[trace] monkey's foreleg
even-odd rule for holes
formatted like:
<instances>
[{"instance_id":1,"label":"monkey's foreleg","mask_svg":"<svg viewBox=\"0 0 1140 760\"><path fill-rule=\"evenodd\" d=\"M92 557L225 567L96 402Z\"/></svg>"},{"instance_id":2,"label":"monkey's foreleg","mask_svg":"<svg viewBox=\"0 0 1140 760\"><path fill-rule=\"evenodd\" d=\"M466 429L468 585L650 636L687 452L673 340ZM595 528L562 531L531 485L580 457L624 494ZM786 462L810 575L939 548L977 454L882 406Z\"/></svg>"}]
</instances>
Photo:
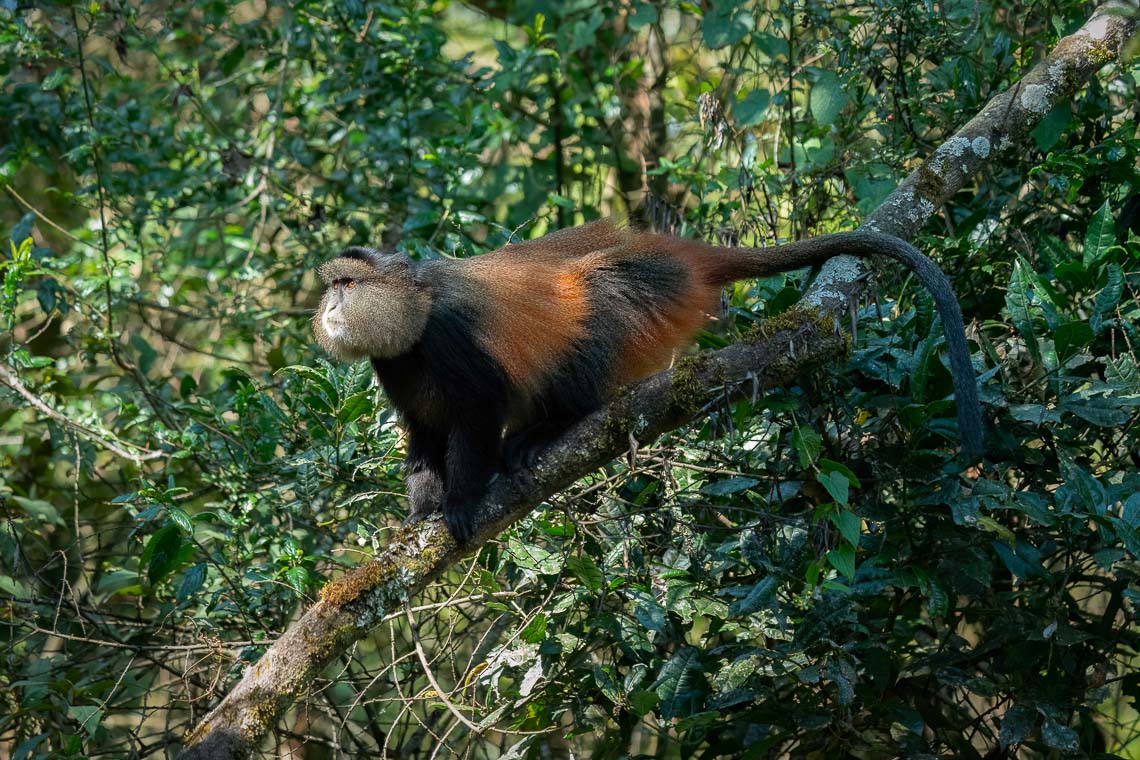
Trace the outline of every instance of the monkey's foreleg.
<instances>
[{"instance_id":1,"label":"monkey's foreleg","mask_svg":"<svg viewBox=\"0 0 1140 760\"><path fill-rule=\"evenodd\" d=\"M441 508L445 487L444 479L446 448L446 435L424 425L404 419L404 425L408 433L408 449L405 464L405 481L409 505L409 522L415 522L426 518Z\"/></svg>"}]
</instances>

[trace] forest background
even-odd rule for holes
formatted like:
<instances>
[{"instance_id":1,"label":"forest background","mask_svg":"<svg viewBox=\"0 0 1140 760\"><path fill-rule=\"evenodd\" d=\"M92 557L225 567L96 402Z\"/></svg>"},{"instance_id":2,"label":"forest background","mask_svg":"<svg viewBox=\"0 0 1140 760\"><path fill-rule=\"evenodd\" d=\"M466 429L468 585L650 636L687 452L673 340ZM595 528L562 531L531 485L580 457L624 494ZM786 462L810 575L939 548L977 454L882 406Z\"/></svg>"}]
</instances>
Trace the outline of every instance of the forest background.
<instances>
[{"instance_id":1,"label":"forest background","mask_svg":"<svg viewBox=\"0 0 1140 760\"><path fill-rule=\"evenodd\" d=\"M400 431L366 364L333 366L315 349L308 324L320 290L312 268L347 244L371 244L419 257L468 256L606 215L692 237L756 244L854 228L967 121L1091 18L1092 5L1072 0L905 2L338 2L21 3L0 1L0 604L0 754L13 758L174 757L184 737L332 580L382 551L403 516ZM1101 69L976 172L914 239L950 273L964 310L989 429L988 464L964 476L957 460L950 381L930 300L907 274L884 266L857 307L858 326L848 353L782 387L711 401L698 420L611 461L455 565L343 654L270 722L259 750L289 757L759 757L774 756L1139 757L1140 543L1140 111L1134 48L1104 52ZM799 301L805 272L737 284L699 345L710 350L740 340Z\"/></svg>"}]
</instances>

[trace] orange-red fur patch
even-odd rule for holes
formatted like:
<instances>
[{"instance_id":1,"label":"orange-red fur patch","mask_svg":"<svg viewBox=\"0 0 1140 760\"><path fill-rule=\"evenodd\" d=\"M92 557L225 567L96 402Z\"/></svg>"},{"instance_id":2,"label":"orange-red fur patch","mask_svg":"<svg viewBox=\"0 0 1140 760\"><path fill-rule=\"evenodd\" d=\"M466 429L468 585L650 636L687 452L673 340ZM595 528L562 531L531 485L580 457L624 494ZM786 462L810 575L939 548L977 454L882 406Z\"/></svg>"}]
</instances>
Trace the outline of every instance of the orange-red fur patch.
<instances>
[{"instance_id":1,"label":"orange-red fur patch","mask_svg":"<svg viewBox=\"0 0 1140 760\"><path fill-rule=\"evenodd\" d=\"M550 258L523 254L525 258L514 260L514 251L504 249L470 260L468 271L488 292L488 304L485 347L516 384L535 391L573 343L584 336L584 324L589 308L583 275L577 259L571 258L558 261Z\"/></svg>"},{"instance_id":2,"label":"orange-red fur patch","mask_svg":"<svg viewBox=\"0 0 1140 760\"><path fill-rule=\"evenodd\" d=\"M487 348L516 384L535 391L576 341L583 337L590 306L586 282L590 270L613 258L665 255L684 264L690 277L682 292L656 312L642 314L625 324L609 326L620 333L615 380L617 386L638 380L669 366L678 350L684 348L717 307L721 284L736 278L740 263L705 243L619 229L605 220L518 244L469 260L467 271L488 291Z\"/></svg>"}]
</instances>

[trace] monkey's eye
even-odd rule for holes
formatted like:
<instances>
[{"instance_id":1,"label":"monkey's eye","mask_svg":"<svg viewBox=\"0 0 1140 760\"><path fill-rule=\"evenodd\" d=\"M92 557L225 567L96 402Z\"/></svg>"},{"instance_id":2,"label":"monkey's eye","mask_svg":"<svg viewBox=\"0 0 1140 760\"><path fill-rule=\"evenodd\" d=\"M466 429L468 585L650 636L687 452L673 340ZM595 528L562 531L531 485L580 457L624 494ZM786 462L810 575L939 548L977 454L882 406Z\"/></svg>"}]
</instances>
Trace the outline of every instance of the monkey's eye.
<instances>
[{"instance_id":1,"label":"monkey's eye","mask_svg":"<svg viewBox=\"0 0 1140 760\"><path fill-rule=\"evenodd\" d=\"M344 285L344 287L348 290L354 289L353 288L355 284L353 280L347 280Z\"/></svg>"}]
</instances>

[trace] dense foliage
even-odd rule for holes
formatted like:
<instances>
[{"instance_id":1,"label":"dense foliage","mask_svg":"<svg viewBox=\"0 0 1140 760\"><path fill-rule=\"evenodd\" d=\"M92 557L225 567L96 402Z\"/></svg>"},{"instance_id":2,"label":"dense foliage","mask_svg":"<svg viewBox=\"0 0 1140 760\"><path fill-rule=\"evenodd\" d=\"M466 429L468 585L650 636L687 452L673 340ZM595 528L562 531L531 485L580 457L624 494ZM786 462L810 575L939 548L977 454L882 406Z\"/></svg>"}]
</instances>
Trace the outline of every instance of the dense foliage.
<instances>
[{"instance_id":1,"label":"dense foliage","mask_svg":"<svg viewBox=\"0 0 1140 760\"><path fill-rule=\"evenodd\" d=\"M307 323L319 291L310 268L346 243L384 245L417 256L466 256L600 215L634 216L688 235L759 242L852 227L947 136L1088 16L1083 2L750 2L500 3L217 2L111 3L0 4L0 220L3 332L0 336L0 753L16 758L162 756L311 600L321 583L376 551L403 515L399 430L366 365L333 366L315 353ZM955 461L953 404L931 303L907 281L885 274L862 316L850 361L786 389L709 407L703 423L654 442L580 483L475 555L402 611L322 679L274 733L275 750L308 757L417 756L529 757L998 756L1062 754L1138 756L1140 508L1140 117L1135 60L1107 66L1076 101L1051 111L1027 143L1007 150L939 215L920 242L952 274L971 328L992 449L984 471L961 474ZM704 347L717 347L797 300L801 276L738 284ZM458 721L444 700L487 730L480 735Z\"/></svg>"}]
</instances>

